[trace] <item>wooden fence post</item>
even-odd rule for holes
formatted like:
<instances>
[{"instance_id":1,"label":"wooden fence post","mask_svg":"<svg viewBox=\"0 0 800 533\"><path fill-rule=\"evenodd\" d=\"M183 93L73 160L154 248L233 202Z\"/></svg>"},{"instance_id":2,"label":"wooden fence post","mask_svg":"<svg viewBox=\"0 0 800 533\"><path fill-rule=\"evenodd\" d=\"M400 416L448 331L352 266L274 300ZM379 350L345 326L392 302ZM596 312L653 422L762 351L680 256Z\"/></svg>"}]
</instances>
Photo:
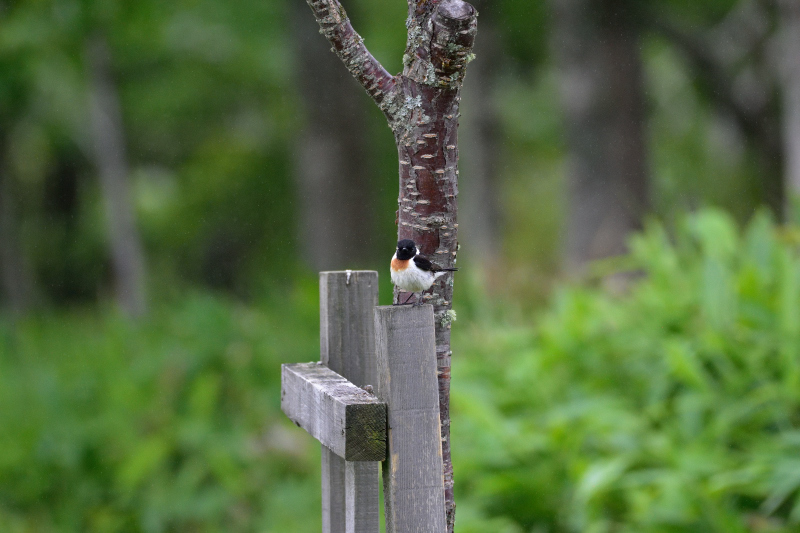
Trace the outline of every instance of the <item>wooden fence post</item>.
<instances>
[{"instance_id":1,"label":"wooden fence post","mask_svg":"<svg viewBox=\"0 0 800 533\"><path fill-rule=\"evenodd\" d=\"M380 400L388 404L388 453L383 465L384 498L387 533L445 533L446 523L442 449L441 445L437 371L433 308L430 304L419 307L403 306L383 306L375 308L375 327L377 339L378 381L375 393Z\"/></svg>"},{"instance_id":2,"label":"wooden fence post","mask_svg":"<svg viewBox=\"0 0 800 533\"><path fill-rule=\"evenodd\" d=\"M320 272L320 361L325 365L359 387L377 384L377 371L373 309L378 305L378 273L373 271ZM323 445L321 450L322 456L322 533L375 533L379 531L378 476L379 462L348 463Z\"/></svg>"}]
</instances>

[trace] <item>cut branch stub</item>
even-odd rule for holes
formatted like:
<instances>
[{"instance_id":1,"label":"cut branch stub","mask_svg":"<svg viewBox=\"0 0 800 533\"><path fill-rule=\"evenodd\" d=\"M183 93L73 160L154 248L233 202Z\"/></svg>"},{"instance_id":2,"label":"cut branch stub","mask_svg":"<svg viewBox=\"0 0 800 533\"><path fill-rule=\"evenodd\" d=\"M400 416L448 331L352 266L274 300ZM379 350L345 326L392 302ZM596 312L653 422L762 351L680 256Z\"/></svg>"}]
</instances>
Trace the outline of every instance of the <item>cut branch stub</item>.
<instances>
[{"instance_id":1,"label":"cut branch stub","mask_svg":"<svg viewBox=\"0 0 800 533\"><path fill-rule=\"evenodd\" d=\"M474 57L471 51L473 47L477 27L474 7L460 0L449 0L441 4L434 18L434 40L431 52L431 61L436 72L440 75L439 84L445 84L450 85L462 77L467 65Z\"/></svg>"},{"instance_id":2,"label":"cut branch stub","mask_svg":"<svg viewBox=\"0 0 800 533\"><path fill-rule=\"evenodd\" d=\"M477 13L471 5L461 0L445 0L439 4L433 15L410 17L407 23L409 27L406 54L404 58L404 69L403 76L422 84L458 90L467 64L475 56L471 53L477 28Z\"/></svg>"}]
</instances>

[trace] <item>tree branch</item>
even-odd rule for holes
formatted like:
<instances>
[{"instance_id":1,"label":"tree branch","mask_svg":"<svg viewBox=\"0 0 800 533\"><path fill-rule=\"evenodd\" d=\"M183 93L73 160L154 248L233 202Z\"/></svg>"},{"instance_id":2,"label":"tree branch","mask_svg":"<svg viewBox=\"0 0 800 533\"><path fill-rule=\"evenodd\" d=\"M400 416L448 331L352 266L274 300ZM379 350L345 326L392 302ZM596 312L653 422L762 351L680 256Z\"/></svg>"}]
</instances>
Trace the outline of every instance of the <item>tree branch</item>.
<instances>
[{"instance_id":1,"label":"tree branch","mask_svg":"<svg viewBox=\"0 0 800 533\"><path fill-rule=\"evenodd\" d=\"M363 43L363 38L354 30L344 9L338 0L306 0L312 10L320 27L320 31L332 45L332 50L342 61L354 77L366 90L379 107L383 110L390 122L394 120L392 103L395 90L395 79L372 55Z\"/></svg>"}]
</instances>

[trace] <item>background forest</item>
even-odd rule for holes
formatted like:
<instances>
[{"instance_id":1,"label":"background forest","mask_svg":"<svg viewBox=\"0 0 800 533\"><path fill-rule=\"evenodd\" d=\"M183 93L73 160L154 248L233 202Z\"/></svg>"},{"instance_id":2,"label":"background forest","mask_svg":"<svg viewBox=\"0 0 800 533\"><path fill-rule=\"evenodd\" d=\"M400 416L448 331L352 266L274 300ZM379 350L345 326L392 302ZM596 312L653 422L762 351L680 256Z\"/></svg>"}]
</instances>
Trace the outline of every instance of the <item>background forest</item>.
<instances>
[{"instance_id":1,"label":"background forest","mask_svg":"<svg viewBox=\"0 0 800 533\"><path fill-rule=\"evenodd\" d=\"M800 252L800 3L795 0L494 0L477 0L479 30L463 93L460 127L459 268L454 297L452 419L458 531L522 533L800 532ZM137 0L0 0L0 532L319 532L319 445L279 413L280 363L318 359L318 270L378 269L382 304L392 300L387 267L396 242L397 162L394 141L382 115L333 54L303 0ZM348 14L374 54L391 73L400 71L406 35L406 3L346 0Z\"/></svg>"}]
</instances>

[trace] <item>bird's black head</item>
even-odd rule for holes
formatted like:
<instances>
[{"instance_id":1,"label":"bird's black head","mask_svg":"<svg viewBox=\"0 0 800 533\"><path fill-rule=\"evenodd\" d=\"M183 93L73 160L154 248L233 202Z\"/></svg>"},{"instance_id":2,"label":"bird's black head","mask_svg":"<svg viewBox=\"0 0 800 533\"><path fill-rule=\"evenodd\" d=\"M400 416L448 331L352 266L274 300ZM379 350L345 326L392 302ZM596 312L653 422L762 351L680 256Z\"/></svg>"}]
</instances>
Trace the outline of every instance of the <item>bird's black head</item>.
<instances>
[{"instance_id":1,"label":"bird's black head","mask_svg":"<svg viewBox=\"0 0 800 533\"><path fill-rule=\"evenodd\" d=\"M398 242L397 247L397 258L401 260L407 260L413 258L417 254L417 250L414 241L407 239L405 239Z\"/></svg>"}]
</instances>

